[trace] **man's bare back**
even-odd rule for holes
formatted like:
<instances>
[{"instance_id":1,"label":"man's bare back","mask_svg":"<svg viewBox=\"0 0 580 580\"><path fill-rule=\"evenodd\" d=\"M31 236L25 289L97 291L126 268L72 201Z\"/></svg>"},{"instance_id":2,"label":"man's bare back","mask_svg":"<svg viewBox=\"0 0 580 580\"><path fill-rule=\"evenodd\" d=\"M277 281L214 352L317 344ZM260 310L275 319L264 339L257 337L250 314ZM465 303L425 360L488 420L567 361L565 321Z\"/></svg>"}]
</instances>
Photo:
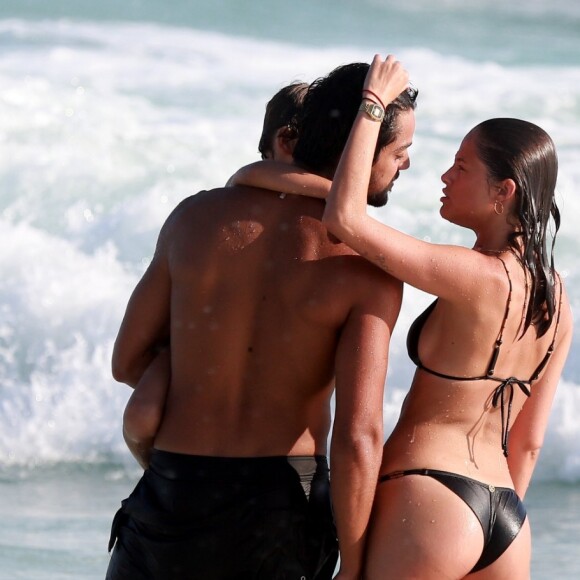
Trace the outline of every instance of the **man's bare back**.
<instances>
[{"instance_id":1,"label":"man's bare back","mask_svg":"<svg viewBox=\"0 0 580 580\"><path fill-rule=\"evenodd\" d=\"M320 578L332 578L336 559L336 534L329 502L327 444L331 420L330 397L336 392L335 417L331 451L335 503L348 508L337 514L337 523L353 528L353 536L360 538L368 519L382 449L382 402L390 335L400 307L402 285L331 237L320 221L324 202L300 196L280 197L268 191L250 188L229 188L199 193L181 203L163 226L153 261L132 295L115 346L116 365L136 378L151 361L157 344L170 340L171 374L164 412L149 466L133 494L126 501L114 521L146 522L148 531L134 545L128 523L111 531L117 542L106 578L116 580L140 570L148 536L154 533L156 561L152 577L166 577L168 562L211 578L254 577L265 561L270 562L259 578L277 578L282 573L305 577L308 569ZM226 561L221 554L232 536L249 538L244 548ZM179 535L157 535L169 512ZM193 526L187 549L181 549L182 525ZM359 508L361 496L368 505L356 523L350 515ZM230 523L217 536L213 529L224 518ZM214 549L202 549L207 537L217 545Z\"/></svg>"},{"instance_id":2,"label":"man's bare back","mask_svg":"<svg viewBox=\"0 0 580 580\"><path fill-rule=\"evenodd\" d=\"M171 380L164 417L154 447L187 454L248 457L253 456L326 454L326 444L330 423L330 399L334 388L335 356L343 328L367 324L375 346L360 344L361 333L353 330L342 337L342 381L353 384L361 380L357 373L363 357L373 356L368 362L377 368L376 392L367 394L376 400L382 389L389 336L400 306L400 284L388 278L331 236L320 222L324 202L297 196L280 198L270 192L251 188L229 188L199 193L181 203L164 226L151 270L151 278L159 277L160 288L170 287L171 319Z\"/></svg>"}]
</instances>

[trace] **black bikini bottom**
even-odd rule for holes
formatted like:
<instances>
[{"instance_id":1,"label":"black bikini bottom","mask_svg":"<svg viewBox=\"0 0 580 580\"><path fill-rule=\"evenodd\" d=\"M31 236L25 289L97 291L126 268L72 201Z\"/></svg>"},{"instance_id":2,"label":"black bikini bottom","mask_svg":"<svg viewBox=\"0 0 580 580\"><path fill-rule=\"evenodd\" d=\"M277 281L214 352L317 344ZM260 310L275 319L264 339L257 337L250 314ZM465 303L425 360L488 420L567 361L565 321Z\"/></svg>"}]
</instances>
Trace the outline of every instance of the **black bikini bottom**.
<instances>
[{"instance_id":1,"label":"black bikini bottom","mask_svg":"<svg viewBox=\"0 0 580 580\"><path fill-rule=\"evenodd\" d=\"M484 546L481 556L471 572L476 572L488 566L497 560L511 544L519 532L526 518L526 511L523 504L513 489L502 487L496 487L458 474L432 469L410 469L384 475L379 478L379 483L409 475L421 475L430 477L440 482L452 491L468 505L480 522L484 535Z\"/></svg>"}]
</instances>

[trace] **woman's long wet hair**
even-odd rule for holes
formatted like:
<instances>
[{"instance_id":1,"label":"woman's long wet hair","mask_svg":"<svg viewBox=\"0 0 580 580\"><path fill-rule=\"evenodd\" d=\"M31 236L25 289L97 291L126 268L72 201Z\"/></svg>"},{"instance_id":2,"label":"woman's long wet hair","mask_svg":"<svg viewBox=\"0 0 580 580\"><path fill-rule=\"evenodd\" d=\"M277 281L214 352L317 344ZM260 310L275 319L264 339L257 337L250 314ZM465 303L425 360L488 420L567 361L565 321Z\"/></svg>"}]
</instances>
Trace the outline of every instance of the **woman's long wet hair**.
<instances>
[{"instance_id":1,"label":"woman's long wet hair","mask_svg":"<svg viewBox=\"0 0 580 580\"><path fill-rule=\"evenodd\" d=\"M557 305L555 295L556 275L554 265L554 247L556 235L560 225L560 213L555 201L555 191L558 168L557 155L553 141L545 131L532 123L517 119L497 118L485 121L475 127L471 132L475 139L478 155L487 168L490 181L513 180L516 185L516 203L513 214L517 222L517 229L510 237L509 244L521 259L531 278L530 295L525 316L523 333L533 324L538 337L543 336L551 325ZM552 217L554 229L551 233L551 244L548 252L549 218Z\"/></svg>"}]
</instances>

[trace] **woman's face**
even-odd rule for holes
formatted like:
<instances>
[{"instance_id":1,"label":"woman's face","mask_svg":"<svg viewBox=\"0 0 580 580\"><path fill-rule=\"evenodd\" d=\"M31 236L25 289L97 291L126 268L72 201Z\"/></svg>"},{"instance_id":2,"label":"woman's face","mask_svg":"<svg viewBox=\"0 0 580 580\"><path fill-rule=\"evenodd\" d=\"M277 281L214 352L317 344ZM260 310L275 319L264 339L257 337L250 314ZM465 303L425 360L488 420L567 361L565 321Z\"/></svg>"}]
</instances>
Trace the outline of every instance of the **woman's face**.
<instances>
[{"instance_id":1,"label":"woman's face","mask_svg":"<svg viewBox=\"0 0 580 580\"><path fill-rule=\"evenodd\" d=\"M441 199L442 205L439 211L442 217L453 223L476 230L482 220L487 220L493 211L494 198L492 194L494 189L490 184L486 167L477 155L476 140L476 135L468 134L464 139L455 157L453 165L443 174L441 178L445 186L442 191L444 195Z\"/></svg>"}]
</instances>

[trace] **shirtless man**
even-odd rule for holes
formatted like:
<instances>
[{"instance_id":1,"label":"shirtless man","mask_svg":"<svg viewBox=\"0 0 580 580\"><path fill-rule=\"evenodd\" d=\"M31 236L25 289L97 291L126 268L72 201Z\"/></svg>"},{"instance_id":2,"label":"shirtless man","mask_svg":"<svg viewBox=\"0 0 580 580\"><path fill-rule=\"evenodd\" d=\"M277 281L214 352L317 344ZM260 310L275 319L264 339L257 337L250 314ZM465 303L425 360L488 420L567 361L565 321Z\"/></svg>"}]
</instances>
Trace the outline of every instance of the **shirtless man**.
<instances>
[{"instance_id":1,"label":"shirtless man","mask_svg":"<svg viewBox=\"0 0 580 580\"><path fill-rule=\"evenodd\" d=\"M126 406L123 417L123 432L124 438L131 452L143 468L147 470L156 435L161 423L171 376L169 347L163 347L142 374L137 384L132 384L134 390ZM302 109L302 104L308 85L302 82L295 82L280 89L267 103L262 131L258 145L258 150L262 158L288 164L294 163L292 153L297 139L296 121ZM228 181L227 186L234 184L233 177Z\"/></svg>"},{"instance_id":2,"label":"shirtless man","mask_svg":"<svg viewBox=\"0 0 580 580\"><path fill-rule=\"evenodd\" d=\"M149 467L114 519L111 541L117 540L106 578L231 579L331 578L335 562L335 536L328 496L327 440L331 423L330 400L334 391L336 403L330 455L332 467L332 498L341 553L341 580L359 577L365 536L374 494L383 444L382 401L390 336L400 308L402 286L329 235L320 221L325 203L308 197L280 196L256 188L234 187L201 192L183 201L164 223L151 264L131 296L114 350L114 378L134 387L162 344L171 343L171 377L163 419L155 440ZM295 151L296 161L310 170L331 178L353 121L358 113L367 65L343 66L313 86L307 95L301 137L309 142ZM368 199L376 205L383 203L400 170L408 167L409 134L398 133L397 114L414 108L414 99L404 92L389 109L381 131ZM403 85L393 87L393 98L403 90Z\"/></svg>"}]
</instances>

